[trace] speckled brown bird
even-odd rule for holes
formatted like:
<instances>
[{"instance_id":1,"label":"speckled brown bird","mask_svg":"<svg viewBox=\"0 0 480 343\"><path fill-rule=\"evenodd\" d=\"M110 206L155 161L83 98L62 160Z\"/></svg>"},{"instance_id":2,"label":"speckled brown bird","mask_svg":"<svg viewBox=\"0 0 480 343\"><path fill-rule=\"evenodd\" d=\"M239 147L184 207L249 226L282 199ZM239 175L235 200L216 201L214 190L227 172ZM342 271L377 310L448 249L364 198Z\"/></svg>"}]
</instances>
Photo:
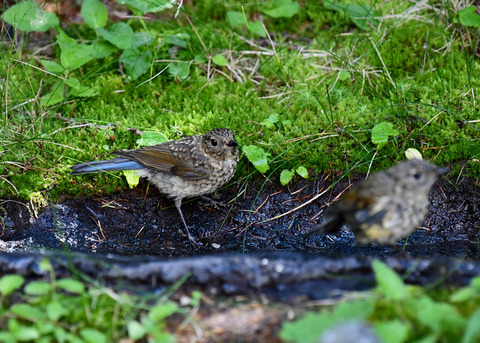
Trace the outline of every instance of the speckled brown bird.
<instances>
[{"instance_id":1,"label":"speckled brown bird","mask_svg":"<svg viewBox=\"0 0 480 343\"><path fill-rule=\"evenodd\" d=\"M189 239L193 242L195 241L189 232L181 210L182 199L192 197L204 195L213 192L226 183L231 180L236 171L238 160L238 145L231 130L223 128L218 128L201 135L191 136L178 140L141 148L136 150L124 150L112 152L119 157L109 160L97 161L77 164L71 167L72 175L110 171L133 170L142 177L146 177L152 183L164 194L173 199L186 230Z\"/></svg>"},{"instance_id":2,"label":"speckled brown bird","mask_svg":"<svg viewBox=\"0 0 480 343\"><path fill-rule=\"evenodd\" d=\"M402 162L384 171L378 172L361 182L326 210L325 221L305 234L309 235L316 232L336 233L345 223L355 235L356 243L366 244L375 242L381 244L394 244L399 240L406 237L422 224L429 205L428 193L439 175L447 170L443 168L439 168L427 161L419 159L410 159Z\"/></svg>"}]
</instances>

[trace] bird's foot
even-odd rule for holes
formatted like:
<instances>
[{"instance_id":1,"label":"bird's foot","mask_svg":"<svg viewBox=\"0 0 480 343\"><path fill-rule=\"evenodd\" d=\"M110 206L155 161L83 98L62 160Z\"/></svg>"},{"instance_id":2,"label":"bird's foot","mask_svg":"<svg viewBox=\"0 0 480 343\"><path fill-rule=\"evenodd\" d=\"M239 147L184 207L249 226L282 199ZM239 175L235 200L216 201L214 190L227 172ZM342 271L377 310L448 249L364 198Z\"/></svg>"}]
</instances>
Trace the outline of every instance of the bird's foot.
<instances>
[{"instance_id":1,"label":"bird's foot","mask_svg":"<svg viewBox=\"0 0 480 343\"><path fill-rule=\"evenodd\" d=\"M224 210L224 208L228 206L228 204L224 202L220 201L217 201L205 196L200 196L200 197L203 201L200 202L201 205L208 205L212 206L217 210Z\"/></svg>"}]
</instances>

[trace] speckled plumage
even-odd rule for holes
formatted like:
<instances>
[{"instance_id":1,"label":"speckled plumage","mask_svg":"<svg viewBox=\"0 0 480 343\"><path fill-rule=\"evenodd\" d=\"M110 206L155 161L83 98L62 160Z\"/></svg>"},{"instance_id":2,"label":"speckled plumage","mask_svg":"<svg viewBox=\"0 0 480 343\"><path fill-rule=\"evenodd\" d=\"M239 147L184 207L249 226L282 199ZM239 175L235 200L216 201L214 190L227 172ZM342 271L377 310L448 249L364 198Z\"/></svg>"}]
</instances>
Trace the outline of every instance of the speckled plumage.
<instances>
[{"instance_id":1,"label":"speckled plumage","mask_svg":"<svg viewBox=\"0 0 480 343\"><path fill-rule=\"evenodd\" d=\"M216 190L231 179L235 173L238 161L238 148L232 130L221 128L209 131L202 135L191 136L185 138L135 150L125 150L112 152L120 158L109 160L78 164L72 167L72 175L105 171L124 170L135 170L140 176L149 179L161 192L174 200L189 237L192 241L180 207L184 198L199 196L210 193Z\"/></svg>"},{"instance_id":2,"label":"speckled plumage","mask_svg":"<svg viewBox=\"0 0 480 343\"><path fill-rule=\"evenodd\" d=\"M307 235L318 232L334 233L346 224L354 234L357 242L363 244L375 242L381 244L393 244L412 233L423 221L429 207L428 193L440 173L444 171L427 161L416 159L410 159L402 162L386 170L374 174L360 183L327 209L325 221L308 232Z\"/></svg>"}]
</instances>

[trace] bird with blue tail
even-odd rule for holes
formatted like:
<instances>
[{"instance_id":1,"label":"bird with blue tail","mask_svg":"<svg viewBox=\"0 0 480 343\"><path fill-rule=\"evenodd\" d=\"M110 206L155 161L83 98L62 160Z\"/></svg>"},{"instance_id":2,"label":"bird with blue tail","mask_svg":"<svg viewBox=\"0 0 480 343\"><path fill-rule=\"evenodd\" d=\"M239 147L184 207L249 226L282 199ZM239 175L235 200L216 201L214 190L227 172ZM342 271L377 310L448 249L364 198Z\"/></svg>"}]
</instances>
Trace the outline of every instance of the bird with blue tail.
<instances>
[{"instance_id":1,"label":"bird with blue tail","mask_svg":"<svg viewBox=\"0 0 480 343\"><path fill-rule=\"evenodd\" d=\"M135 150L123 150L112 152L119 157L113 159L76 164L71 167L71 175L128 170L133 170L141 177L145 177L158 188L160 192L173 199L186 231L188 237L191 242L196 243L195 239L191 236L181 210L182 199L208 194L213 192L232 179L236 171L239 157L238 146L233 133L230 129L218 128L209 131L205 134L186 137L182 139L145 147Z\"/></svg>"}]
</instances>

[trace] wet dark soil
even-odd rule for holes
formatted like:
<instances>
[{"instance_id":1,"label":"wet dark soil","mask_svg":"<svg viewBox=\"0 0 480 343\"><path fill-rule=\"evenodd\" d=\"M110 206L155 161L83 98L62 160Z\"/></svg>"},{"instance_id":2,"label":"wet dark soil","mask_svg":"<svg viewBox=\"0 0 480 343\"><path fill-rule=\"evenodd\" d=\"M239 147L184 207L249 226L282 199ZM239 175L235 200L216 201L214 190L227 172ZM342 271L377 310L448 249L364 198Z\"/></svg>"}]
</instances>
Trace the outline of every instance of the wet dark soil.
<instances>
[{"instance_id":1,"label":"wet dark soil","mask_svg":"<svg viewBox=\"0 0 480 343\"><path fill-rule=\"evenodd\" d=\"M355 245L352 234L345 228L337 236L315 235L305 238L301 235L322 219L326 205L352 183L361 179L344 180L311 202L332 183L331 178L320 177L315 180L284 187L275 183L252 182L232 184L216 193L213 197L229 204L219 208L195 199L186 201L181 207L192 234L200 244L192 244L185 236L180 218L172 202L142 183L137 188L114 194L82 199L64 199L38 212L28 203L15 200L3 200L0 207L2 234L0 238L0 274L17 273L31 279L48 279L49 275L38 266L44 257L50 258L58 277L71 276L97 278L108 285L141 294L158 294L168 290L171 285L182 280L182 286L172 295L178 299L196 289L204 293L204 305L196 318L206 332L202 339L194 328L172 320L169 325L184 341L207 342L222 340L229 341L277 341L281 323L292 316L292 311L301 313L312 300L341 298L347 292L369 289L375 285L371 263L374 258L380 258L410 283L424 285L446 285L463 286L480 273L480 192L479 181L466 178L452 181L445 177L436 182L430 194L431 206L423 227L393 247Z\"/></svg>"},{"instance_id":2,"label":"wet dark soil","mask_svg":"<svg viewBox=\"0 0 480 343\"><path fill-rule=\"evenodd\" d=\"M38 215L30 204L18 201L4 201L0 209L3 225L0 247L2 251L12 252L68 249L73 252L128 255L133 256L183 256L230 252L246 253L272 251L290 251L329 256L352 256L367 255L376 256L399 255L402 248L412 257L449 256L476 259L480 256L480 188L477 180L465 179L455 183L444 177L434 185L430 194L431 204L423 229L419 229L395 247L384 247L376 245L363 246L355 245L353 235L345 228L337 236L315 235L305 238L301 235L314 225L322 221L324 207L351 183L358 180L344 180L316 200L289 214L273 220L268 220L294 209L308 201L327 188L332 182L321 177L312 182L298 183L287 188L278 184L253 182L233 184L216 193L213 198L229 203L224 207L216 208L211 204L195 199L184 201L182 209L191 233L200 244L192 244L183 233L183 226L173 202L163 197L152 186L146 194L146 182L136 188L116 194L84 199L66 199L43 210Z\"/></svg>"}]
</instances>

